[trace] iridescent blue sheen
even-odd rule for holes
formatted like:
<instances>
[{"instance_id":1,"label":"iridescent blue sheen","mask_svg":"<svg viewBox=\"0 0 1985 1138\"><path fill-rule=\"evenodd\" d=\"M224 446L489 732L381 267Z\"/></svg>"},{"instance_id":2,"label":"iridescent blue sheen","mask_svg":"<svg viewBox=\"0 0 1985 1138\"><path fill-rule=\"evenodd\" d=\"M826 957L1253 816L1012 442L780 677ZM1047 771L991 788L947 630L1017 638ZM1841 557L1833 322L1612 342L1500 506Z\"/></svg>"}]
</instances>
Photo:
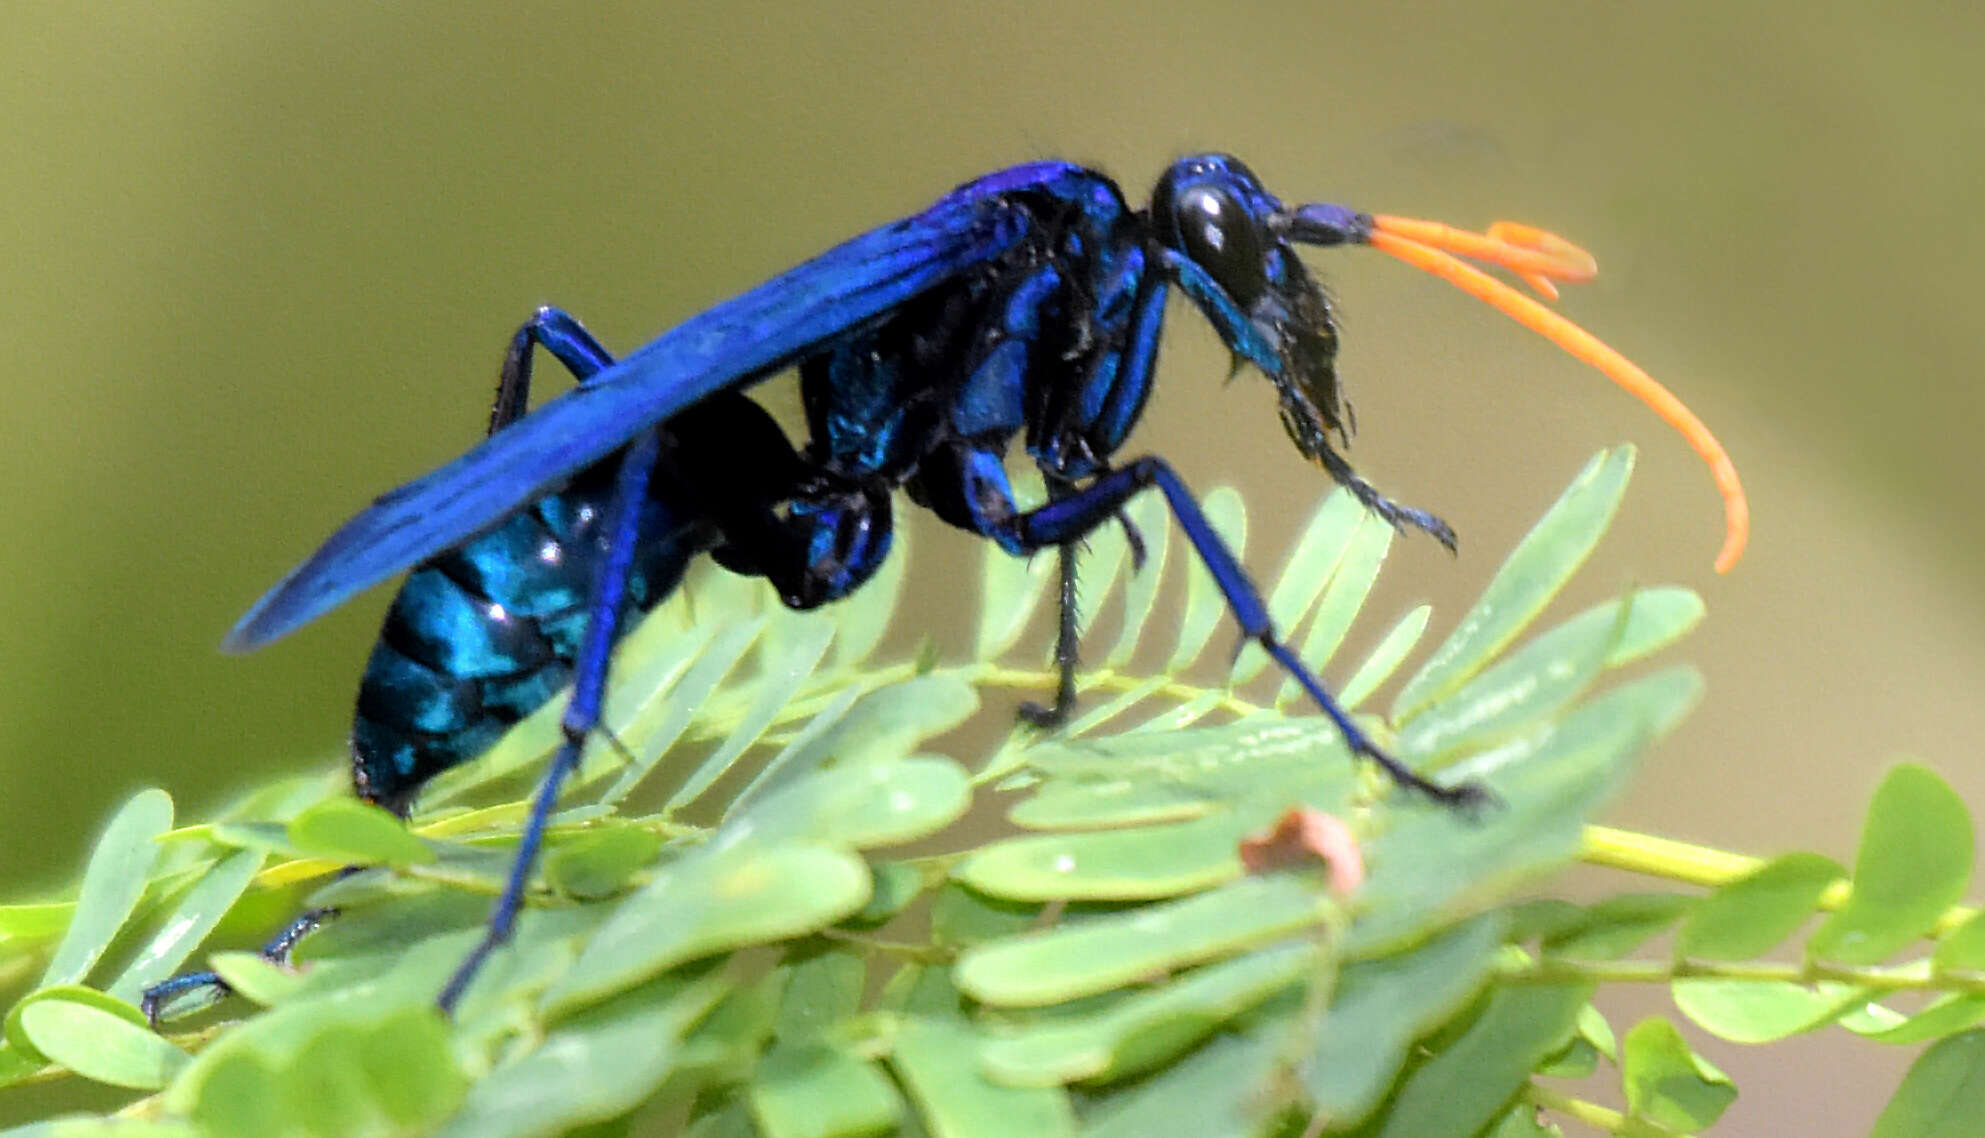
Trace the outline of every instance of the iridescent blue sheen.
<instances>
[{"instance_id":1,"label":"iridescent blue sheen","mask_svg":"<svg viewBox=\"0 0 1985 1138\"><path fill-rule=\"evenodd\" d=\"M1291 245L1365 241L1371 219L1336 206L1284 207L1239 160L1209 153L1178 160L1160 178L1145 209L1133 209L1108 176L1067 162L1028 163L965 183L921 212L870 231L696 316L618 361L564 311L543 308L511 338L486 441L456 460L375 500L251 608L224 643L242 651L280 637L372 585L409 569L364 676L352 736L358 792L403 813L431 776L468 758L570 683L562 746L544 776L485 936L440 994L450 1008L486 956L509 936L558 791L599 722L611 650L631 616L665 599L698 552L734 572L766 578L791 607L822 605L863 586L889 555L896 489L941 518L1022 556L1053 547L1062 559L1061 691L1040 722L1059 721L1073 701L1075 552L1087 534L1118 519L1132 494L1158 489L1241 625L1333 717L1349 744L1405 785L1453 802L1479 791L1436 787L1378 750L1277 638L1260 595L1176 474L1158 457L1117 458L1151 394L1167 296L1174 285L1198 306L1233 353L1273 380L1284 426L1298 446L1393 524L1413 524L1453 541L1438 518L1385 501L1330 446L1342 434L1333 311ZM796 365L809 439L799 448L743 390ZM575 390L527 413L532 358L541 347L580 380ZM1016 505L1003 462L1016 441L1042 472L1051 500L1030 511ZM154 992L185 992L183 979Z\"/></svg>"},{"instance_id":2,"label":"iridescent blue sheen","mask_svg":"<svg viewBox=\"0 0 1985 1138\"><path fill-rule=\"evenodd\" d=\"M403 813L420 786L437 773L479 754L511 725L540 707L570 682L600 561L599 524L612 483L598 470L588 470L570 486L410 575L390 609L364 674L351 736L355 785L361 796ZM708 532L683 524L683 513L652 497L645 507L628 588L636 606L645 608L672 590L689 558L711 543ZM667 481L650 482L651 493L666 492Z\"/></svg>"}]
</instances>

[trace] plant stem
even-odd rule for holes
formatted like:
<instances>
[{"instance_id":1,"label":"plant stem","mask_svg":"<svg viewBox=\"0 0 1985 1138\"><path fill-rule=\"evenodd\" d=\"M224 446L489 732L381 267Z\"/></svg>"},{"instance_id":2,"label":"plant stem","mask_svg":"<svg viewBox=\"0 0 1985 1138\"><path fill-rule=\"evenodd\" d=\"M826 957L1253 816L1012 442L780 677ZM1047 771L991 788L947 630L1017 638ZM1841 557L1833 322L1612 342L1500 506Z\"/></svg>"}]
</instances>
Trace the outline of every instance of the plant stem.
<instances>
[{"instance_id":1,"label":"plant stem","mask_svg":"<svg viewBox=\"0 0 1985 1138\"><path fill-rule=\"evenodd\" d=\"M1610 827L1587 825L1584 831L1581 857L1585 862L1709 888L1722 886L1750 874L1766 864L1766 859ZM1976 906L1956 905L1944 912L1931 931L1939 939L1979 914ZM1821 896L1820 908L1834 912L1845 904L1851 892L1851 882L1844 877L1833 882Z\"/></svg>"},{"instance_id":2,"label":"plant stem","mask_svg":"<svg viewBox=\"0 0 1985 1138\"><path fill-rule=\"evenodd\" d=\"M1707 961L1691 959L1597 961L1557 958L1509 963L1499 973L1504 980L1527 983L1558 983L1574 981L1625 983L1667 983L1679 980L1706 978L1804 985L1829 982L1882 991L1985 992L1985 973L1952 970L1932 972L1926 960L1893 967L1852 966L1815 962Z\"/></svg>"},{"instance_id":3,"label":"plant stem","mask_svg":"<svg viewBox=\"0 0 1985 1138\"><path fill-rule=\"evenodd\" d=\"M1690 1138L1685 1132L1675 1131L1591 1102L1575 1098L1532 1084L1526 1088L1521 1097L1530 1104L1627 1138Z\"/></svg>"}]
</instances>

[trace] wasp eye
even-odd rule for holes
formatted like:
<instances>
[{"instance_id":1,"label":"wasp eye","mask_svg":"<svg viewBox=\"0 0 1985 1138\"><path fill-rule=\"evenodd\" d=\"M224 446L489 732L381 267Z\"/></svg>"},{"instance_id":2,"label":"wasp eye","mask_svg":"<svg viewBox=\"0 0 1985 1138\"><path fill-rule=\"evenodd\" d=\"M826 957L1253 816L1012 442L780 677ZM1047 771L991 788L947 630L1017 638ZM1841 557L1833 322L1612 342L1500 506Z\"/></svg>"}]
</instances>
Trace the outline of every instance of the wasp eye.
<instances>
[{"instance_id":1,"label":"wasp eye","mask_svg":"<svg viewBox=\"0 0 1985 1138\"><path fill-rule=\"evenodd\" d=\"M1221 187L1203 185L1188 188L1175 199L1175 222L1183 252L1208 272L1239 306L1248 307L1266 288L1261 238L1254 222L1239 201Z\"/></svg>"}]
</instances>

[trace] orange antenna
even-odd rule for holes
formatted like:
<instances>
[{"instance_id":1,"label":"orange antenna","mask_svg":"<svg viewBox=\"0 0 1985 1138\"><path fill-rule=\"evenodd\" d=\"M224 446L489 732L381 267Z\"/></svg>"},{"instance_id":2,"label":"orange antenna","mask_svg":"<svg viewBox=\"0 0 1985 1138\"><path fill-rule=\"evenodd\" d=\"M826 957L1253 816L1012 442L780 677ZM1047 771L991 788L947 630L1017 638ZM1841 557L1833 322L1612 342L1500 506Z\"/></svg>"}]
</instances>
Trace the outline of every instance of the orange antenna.
<instances>
[{"instance_id":1,"label":"orange antenna","mask_svg":"<svg viewBox=\"0 0 1985 1138\"><path fill-rule=\"evenodd\" d=\"M1719 573L1728 572L1740 559L1748 542L1750 509L1735 467L1721 444L1693 412L1642 369L1568 319L1459 258L1468 257L1509 270L1547 301L1558 298L1556 282L1583 283L1596 276L1596 262L1587 251L1549 232L1501 220L1480 235L1439 223L1375 214L1367 244L1439 277L1498 309L1594 367L1640 399L1678 431L1709 466L1725 504L1726 536L1714 566Z\"/></svg>"}]
</instances>

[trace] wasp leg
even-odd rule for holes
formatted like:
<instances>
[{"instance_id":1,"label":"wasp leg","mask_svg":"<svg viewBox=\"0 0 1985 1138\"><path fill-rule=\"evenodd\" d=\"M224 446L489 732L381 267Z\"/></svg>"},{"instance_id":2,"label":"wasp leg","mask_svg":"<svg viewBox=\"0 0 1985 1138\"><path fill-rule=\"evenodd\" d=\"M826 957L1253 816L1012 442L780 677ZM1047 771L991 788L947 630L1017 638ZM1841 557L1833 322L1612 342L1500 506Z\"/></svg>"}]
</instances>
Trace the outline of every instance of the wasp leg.
<instances>
[{"instance_id":1,"label":"wasp leg","mask_svg":"<svg viewBox=\"0 0 1985 1138\"><path fill-rule=\"evenodd\" d=\"M542 346L565 366L581 384L616 361L578 320L558 307L543 306L514 333L504 359L491 412L489 433L493 435L522 417L528 411L534 346Z\"/></svg>"},{"instance_id":2,"label":"wasp leg","mask_svg":"<svg viewBox=\"0 0 1985 1138\"><path fill-rule=\"evenodd\" d=\"M1323 447L1318 457L1328 473L1368 510L1401 532L1409 527L1418 529L1430 535L1452 553L1457 550L1457 538L1451 526L1435 514L1391 501L1364 479L1356 474L1345 460L1333 450Z\"/></svg>"},{"instance_id":3,"label":"wasp leg","mask_svg":"<svg viewBox=\"0 0 1985 1138\"><path fill-rule=\"evenodd\" d=\"M659 427L642 430L621 456L605 529L610 545L595 580L586 629L574 670L574 689L560 724L565 738L538 787L503 890L491 912L483 938L462 961L436 1000L442 1010L450 1013L489 954L508 940L513 932L528 881L543 841L546 825L563 784L578 765L585 741L599 724L611 653L624 612L628 582L636 549L643 500L661 453Z\"/></svg>"},{"instance_id":4,"label":"wasp leg","mask_svg":"<svg viewBox=\"0 0 1985 1138\"><path fill-rule=\"evenodd\" d=\"M1041 729L1052 730L1066 724L1077 702L1076 675L1079 663L1079 608L1077 560L1080 542L1064 542L1057 547L1059 574L1058 626L1054 658L1057 671L1057 688L1052 706L1032 701L1023 702L1016 711L1020 718Z\"/></svg>"},{"instance_id":5,"label":"wasp leg","mask_svg":"<svg viewBox=\"0 0 1985 1138\"><path fill-rule=\"evenodd\" d=\"M1257 642L1311 697L1337 727L1352 751L1378 764L1395 783L1447 804L1467 808L1493 801L1490 791L1474 783L1449 788L1428 780L1386 753L1355 723L1287 645L1276 637L1264 600L1241 565L1212 528L1189 489L1164 460L1147 456L1110 471L1071 495L1024 513L1013 510L1011 493L997 455L981 450L960 450L944 484L972 514L976 525L1010 552L1023 555L1076 540L1113 519L1132 495L1155 486L1220 590L1245 637Z\"/></svg>"},{"instance_id":6,"label":"wasp leg","mask_svg":"<svg viewBox=\"0 0 1985 1138\"><path fill-rule=\"evenodd\" d=\"M1016 710L1020 718L1042 730L1053 730L1065 724L1071 716L1077 700L1076 675L1079 664L1079 618L1078 562L1082 542L1077 540L1060 543L1056 550L1059 580L1057 634L1054 656L1057 673L1057 689L1051 706L1032 701L1023 702ZM1047 485L1050 501L1059 500L1079 491L1076 484L1063 478L1048 477Z\"/></svg>"},{"instance_id":7,"label":"wasp leg","mask_svg":"<svg viewBox=\"0 0 1985 1138\"><path fill-rule=\"evenodd\" d=\"M203 990L208 994L194 1007L183 1007L179 1014L185 1014L211 1006L233 993L233 988L215 972L204 970L177 975L146 988L140 1000L140 1009L153 1029L158 1030L169 1006L182 1000L190 993ZM261 957L279 966L287 966L296 943L338 914L338 909L326 907L306 911L258 951Z\"/></svg>"}]
</instances>

